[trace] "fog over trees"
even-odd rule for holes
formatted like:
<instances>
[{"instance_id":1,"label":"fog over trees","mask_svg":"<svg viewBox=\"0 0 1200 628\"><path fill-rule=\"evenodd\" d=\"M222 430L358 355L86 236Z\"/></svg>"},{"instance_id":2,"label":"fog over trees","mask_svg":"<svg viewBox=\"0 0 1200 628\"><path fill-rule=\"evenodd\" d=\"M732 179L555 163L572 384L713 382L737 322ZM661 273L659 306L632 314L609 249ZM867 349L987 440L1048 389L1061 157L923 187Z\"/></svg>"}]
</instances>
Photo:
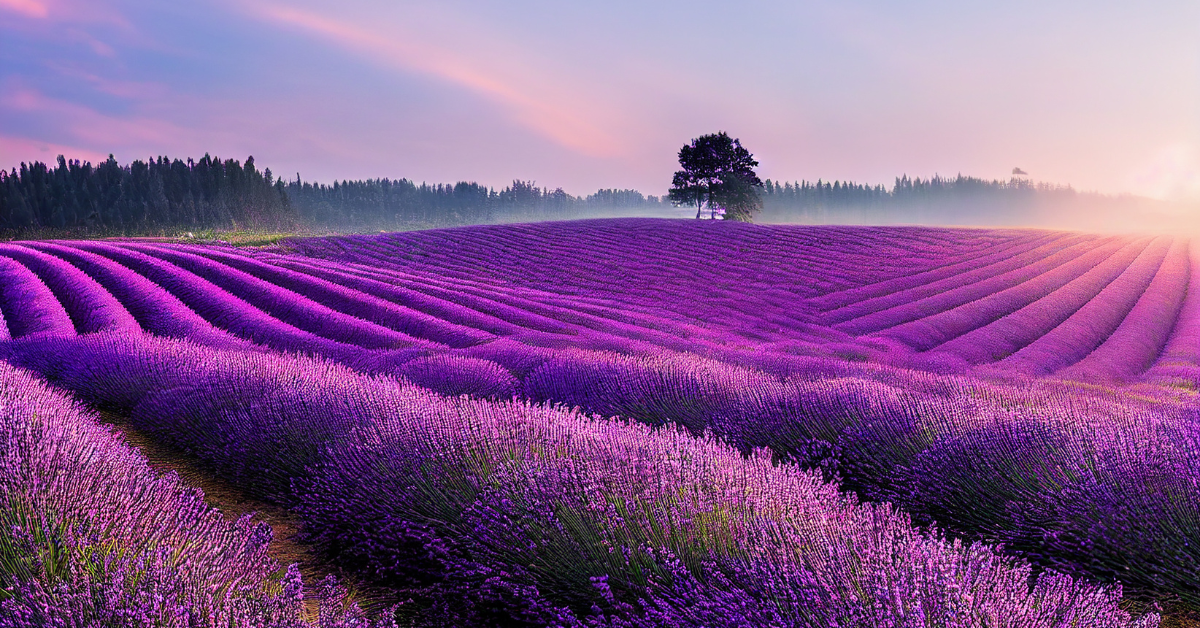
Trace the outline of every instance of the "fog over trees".
<instances>
[{"instance_id":1,"label":"fog over trees","mask_svg":"<svg viewBox=\"0 0 1200 628\"><path fill-rule=\"evenodd\" d=\"M675 207L668 199L629 189L602 189L583 197L518 179L500 191L471 181L448 184L416 183L407 179L374 179L323 183L277 177L269 168L260 170L252 156L243 161L205 156L198 160L161 157L122 165L111 157L98 165L60 157L54 165L35 162L0 171L0 231L15 235L27 231L66 230L74 232L130 235L212 229L269 229L384 230L469 224L626 216L683 217L695 212L695 205ZM756 222L873 224L1020 225L1096 227L1099 221L1136 218L1135 225L1167 205L1146 198L1105 196L1016 178L1004 181L963 176L916 178L898 176L891 188L848 181L764 181L759 191L763 205Z\"/></svg>"}]
</instances>

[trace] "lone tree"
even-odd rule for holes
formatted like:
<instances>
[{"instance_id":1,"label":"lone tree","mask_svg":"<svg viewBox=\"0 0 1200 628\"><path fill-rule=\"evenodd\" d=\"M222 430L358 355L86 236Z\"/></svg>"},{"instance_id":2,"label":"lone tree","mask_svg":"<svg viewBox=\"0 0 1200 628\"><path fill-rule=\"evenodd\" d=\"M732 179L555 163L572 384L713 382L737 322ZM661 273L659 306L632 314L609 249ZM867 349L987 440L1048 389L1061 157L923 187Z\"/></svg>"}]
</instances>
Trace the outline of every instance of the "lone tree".
<instances>
[{"instance_id":1,"label":"lone tree","mask_svg":"<svg viewBox=\"0 0 1200 628\"><path fill-rule=\"evenodd\" d=\"M690 144L682 147L679 152L679 161L682 169L674 174L669 196L676 205L697 205L697 219L701 217L703 207L707 202L712 219L719 208L725 220L751 221L753 212L761 208L760 190L763 184L753 170L758 164L749 151L742 147L738 139L730 138L724 131L693 139Z\"/></svg>"}]
</instances>

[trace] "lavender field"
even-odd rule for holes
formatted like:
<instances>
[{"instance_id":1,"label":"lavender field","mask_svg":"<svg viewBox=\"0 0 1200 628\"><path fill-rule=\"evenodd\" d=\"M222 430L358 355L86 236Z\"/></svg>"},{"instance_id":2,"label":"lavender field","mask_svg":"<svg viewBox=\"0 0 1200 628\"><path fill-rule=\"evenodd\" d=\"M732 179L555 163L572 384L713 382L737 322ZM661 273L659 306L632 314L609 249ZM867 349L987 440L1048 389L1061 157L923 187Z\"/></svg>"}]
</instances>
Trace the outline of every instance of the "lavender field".
<instances>
[{"instance_id":1,"label":"lavender field","mask_svg":"<svg viewBox=\"0 0 1200 628\"><path fill-rule=\"evenodd\" d=\"M618 219L509 225L289 240L259 248L129 241L32 241L0 243L0 626L679 626L1148 627L1183 621L1200 608L1200 295L1192 284L1200 257L1186 238L1096 235L1036 230L767 226L718 221ZM272 528L251 518L230 519L172 472L165 475L100 418L123 417L139 433L196 461L205 472L299 518L299 538L332 576L317 581L272 557Z\"/></svg>"}]
</instances>

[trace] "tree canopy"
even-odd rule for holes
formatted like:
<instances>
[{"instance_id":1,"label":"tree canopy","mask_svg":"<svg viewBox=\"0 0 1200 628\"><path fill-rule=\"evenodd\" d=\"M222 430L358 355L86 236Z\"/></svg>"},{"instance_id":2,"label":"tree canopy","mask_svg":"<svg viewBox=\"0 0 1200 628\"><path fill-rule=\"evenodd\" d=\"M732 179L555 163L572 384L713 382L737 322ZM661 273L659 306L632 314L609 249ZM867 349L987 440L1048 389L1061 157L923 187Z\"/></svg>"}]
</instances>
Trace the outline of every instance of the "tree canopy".
<instances>
[{"instance_id":1,"label":"tree canopy","mask_svg":"<svg viewBox=\"0 0 1200 628\"><path fill-rule=\"evenodd\" d=\"M696 205L698 219L706 203L710 210L710 218L714 218L719 209L727 220L751 221L754 211L760 209L762 204L759 192L763 185L753 169L759 164L749 151L740 145L740 141L722 131L697 138L681 148L678 155L681 169L674 174L669 194L670 200L679 205Z\"/></svg>"}]
</instances>

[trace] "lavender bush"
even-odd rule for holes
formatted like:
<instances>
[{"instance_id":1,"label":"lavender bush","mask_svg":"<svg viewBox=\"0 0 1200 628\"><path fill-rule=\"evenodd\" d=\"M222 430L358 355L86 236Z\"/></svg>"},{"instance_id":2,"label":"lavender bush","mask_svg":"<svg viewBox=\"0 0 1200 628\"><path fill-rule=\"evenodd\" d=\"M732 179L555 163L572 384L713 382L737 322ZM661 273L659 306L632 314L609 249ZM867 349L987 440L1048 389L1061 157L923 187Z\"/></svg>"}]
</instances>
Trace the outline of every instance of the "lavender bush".
<instances>
[{"instance_id":1,"label":"lavender bush","mask_svg":"<svg viewBox=\"0 0 1200 628\"><path fill-rule=\"evenodd\" d=\"M265 494L295 505L315 546L404 602L420 617L451 617L454 622L514 625L814 625L875 623L969 625L995 617L1003 625L1132 625L1116 604L1119 593L1048 574L1030 591L1029 568L980 546L966 547L914 529L907 516L887 506L861 504L812 473L774 464L763 450L747 458L717 440L519 403L447 398L317 361L255 353L183 361L179 356L228 353L166 340L92 337L41 341L39 355L46 355L50 344L77 346L60 352L59 373L99 373L99 363L138 365L94 387L99 400L134 402L134 421L178 446L190 449L230 479L259 482ZM192 383L190 395L173 388L145 389L145 382L174 380ZM141 400L129 395L130 387L147 391ZM172 351L174 360L146 357Z\"/></svg>"},{"instance_id":2,"label":"lavender bush","mask_svg":"<svg viewBox=\"0 0 1200 628\"><path fill-rule=\"evenodd\" d=\"M29 374L0 363L0 625L18 627L108 625L157 627L234 626L283 628L368 626L364 616L352 605L345 605L345 592L329 581L320 589L320 619L312 618L303 606L303 585L294 566L284 571L266 552L272 529L245 517L231 524L205 503L199 490L185 488L174 473L160 476L148 467L143 457L71 400L55 392Z\"/></svg>"}]
</instances>

